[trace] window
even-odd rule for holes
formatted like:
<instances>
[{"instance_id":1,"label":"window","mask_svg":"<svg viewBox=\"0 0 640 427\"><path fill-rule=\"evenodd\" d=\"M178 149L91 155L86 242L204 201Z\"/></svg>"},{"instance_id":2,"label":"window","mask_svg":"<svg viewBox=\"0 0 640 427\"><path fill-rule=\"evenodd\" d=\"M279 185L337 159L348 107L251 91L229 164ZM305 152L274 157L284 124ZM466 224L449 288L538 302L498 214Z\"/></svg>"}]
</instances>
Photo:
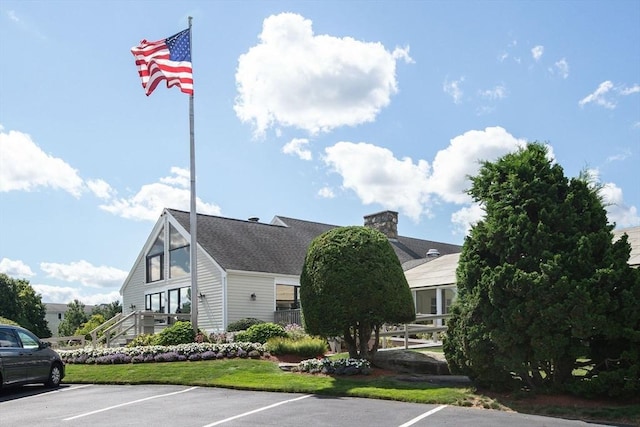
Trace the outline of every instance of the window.
<instances>
[{"instance_id":1,"label":"window","mask_svg":"<svg viewBox=\"0 0 640 427\"><path fill-rule=\"evenodd\" d=\"M146 275L147 283L158 281L164 279L164 227L163 227L150 250L149 251L146 258Z\"/></svg>"},{"instance_id":2,"label":"window","mask_svg":"<svg viewBox=\"0 0 640 427\"><path fill-rule=\"evenodd\" d=\"M165 313L164 300L164 296L162 291L157 293L149 294L145 295L145 310L154 312L159 313Z\"/></svg>"},{"instance_id":3,"label":"window","mask_svg":"<svg viewBox=\"0 0 640 427\"><path fill-rule=\"evenodd\" d=\"M58 313L58 320L62 320L62 313Z\"/></svg>"},{"instance_id":4,"label":"window","mask_svg":"<svg viewBox=\"0 0 640 427\"><path fill-rule=\"evenodd\" d=\"M170 277L173 278L184 276L190 274L190 245L186 238L180 234L174 226L170 225L169 240L169 247Z\"/></svg>"},{"instance_id":5,"label":"window","mask_svg":"<svg viewBox=\"0 0 640 427\"><path fill-rule=\"evenodd\" d=\"M191 313L191 289L188 287L182 287L184 288L173 289L169 290L168 295L168 301L169 313Z\"/></svg>"},{"instance_id":6,"label":"window","mask_svg":"<svg viewBox=\"0 0 640 427\"><path fill-rule=\"evenodd\" d=\"M282 285L276 284L276 310L283 310L296 309L300 308L299 293L299 286L291 285Z\"/></svg>"},{"instance_id":7,"label":"window","mask_svg":"<svg viewBox=\"0 0 640 427\"><path fill-rule=\"evenodd\" d=\"M0 329L0 347L20 347L20 346L16 337L11 330L8 330Z\"/></svg>"},{"instance_id":8,"label":"window","mask_svg":"<svg viewBox=\"0 0 640 427\"><path fill-rule=\"evenodd\" d=\"M26 333L26 332L19 330L16 331L19 337L22 342L22 347L26 349L35 349L39 348L39 343L36 337Z\"/></svg>"}]
</instances>

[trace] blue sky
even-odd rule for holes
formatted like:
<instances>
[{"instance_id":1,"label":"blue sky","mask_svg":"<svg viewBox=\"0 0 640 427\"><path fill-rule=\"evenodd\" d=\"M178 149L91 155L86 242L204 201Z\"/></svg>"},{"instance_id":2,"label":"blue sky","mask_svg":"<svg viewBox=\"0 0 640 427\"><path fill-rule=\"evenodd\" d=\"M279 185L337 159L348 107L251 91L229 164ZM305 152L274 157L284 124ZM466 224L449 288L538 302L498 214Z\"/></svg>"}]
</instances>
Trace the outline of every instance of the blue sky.
<instances>
[{"instance_id":1,"label":"blue sky","mask_svg":"<svg viewBox=\"0 0 640 427\"><path fill-rule=\"evenodd\" d=\"M619 228L640 225L640 2L636 1L392 1L287 2L265 1L117 1L103 2L3 0L0 9L0 272L29 280L45 301L66 303L76 298L89 305L119 299L118 291L164 207L189 210L189 146L188 95L159 86L149 98L144 95L130 49L142 39L161 40L187 27L187 16L193 16L193 51L198 211L240 219L256 216L268 223L276 214L337 225L362 225L364 215L388 209L399 211L400 235L461 244L468 226L482 214L465 194L466 176L478 172L478 160L493 160L531 141L545 142L569 178L587 169L602 183L610 221Z\"/></svg>"}]
</instances>

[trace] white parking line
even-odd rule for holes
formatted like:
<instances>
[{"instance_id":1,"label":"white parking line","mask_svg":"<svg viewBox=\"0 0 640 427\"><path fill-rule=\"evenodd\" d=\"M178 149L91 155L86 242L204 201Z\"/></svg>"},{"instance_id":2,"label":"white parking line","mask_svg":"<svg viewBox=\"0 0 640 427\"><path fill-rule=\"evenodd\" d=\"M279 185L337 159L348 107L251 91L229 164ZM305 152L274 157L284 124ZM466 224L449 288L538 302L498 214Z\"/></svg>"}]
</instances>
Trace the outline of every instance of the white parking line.
<instances>
[{"instance_id":1,"label":"white parking line","mask_svg":"<svg viewBox=\"0 0 640 427\"><path fill-rule=\"evenodd\" d=\"M152 396L137 400L120 404L105 408L81 414L71 417L63 419L63 421L68 421L91 415L122 407L125 406L134 404L149 400L170 396L183 393L188 392L199 387L192 387L187 389L186 389L175 392Z\"/></svg>"},{"instance_id":2,"label":"white parking line","mask_svg":"<svg viewBox=\"0 0 640 427\"><path fill-rule=\"evenodd\" d=\"M420 420L429 416L447 407L447 405L442 405L420 415L405 423L398 427L406 427L410 426L414 424Z\"/></svg>"},{"instance_id":3,"label":"white parking line","mask_svg":"<svg viewBox=\"0 0 640 427\"><path fill-rule=\"evenodd\" d=\"M266 410L288 403L311 397L313 395L305 395L300 397L283 401L267 406L260 408L224 419L204 426L202 427L212 427L240 418L259 412Z\"/></svg>"}]
</instances>

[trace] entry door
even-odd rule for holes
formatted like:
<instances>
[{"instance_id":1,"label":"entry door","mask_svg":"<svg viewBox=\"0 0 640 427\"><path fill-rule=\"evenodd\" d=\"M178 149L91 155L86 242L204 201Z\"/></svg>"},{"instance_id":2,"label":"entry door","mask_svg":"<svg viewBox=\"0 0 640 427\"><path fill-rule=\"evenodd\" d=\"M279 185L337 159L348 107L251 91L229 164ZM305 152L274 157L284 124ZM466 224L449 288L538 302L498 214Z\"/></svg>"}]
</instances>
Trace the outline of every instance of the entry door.
<instances>
[{"instance_id":1,"label":"entry door","mask_svg":"<svg viewBox=\"0 0 640 427\"><path fill-rule=\"evenodd\" d=\"M22 351L27 371L26 373L28 381L42 380L47 378L49 374L50 361L47 356L43 354L43 350L40 346L40 342L37 337L24 331L17 331L19 337L22 343Z\"/></svg>"}]
</instances>

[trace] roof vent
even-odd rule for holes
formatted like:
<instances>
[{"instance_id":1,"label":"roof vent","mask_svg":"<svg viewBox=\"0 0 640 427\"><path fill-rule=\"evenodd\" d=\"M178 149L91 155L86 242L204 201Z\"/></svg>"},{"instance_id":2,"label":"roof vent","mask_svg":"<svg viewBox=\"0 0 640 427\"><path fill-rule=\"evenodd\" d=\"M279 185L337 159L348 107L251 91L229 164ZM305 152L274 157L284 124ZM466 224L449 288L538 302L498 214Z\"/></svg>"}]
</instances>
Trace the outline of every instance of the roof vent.
<instances>
[{"instance_id":1,"label":"roof vent","mask_svg":"<svg viewBox=\"0 0 640 427\"><path fill-rule=\"evenodd\" d=\"M426 254L426 257L429 258L438 257L440 256L440 252L436 249L429 249Z\"/></svg>"},{"instance_id":2,"label":"roof vent","mask_svg":"<svg viewBox=\"0 0 640 427\"><path fill-rule=\"evenodd\" d=\"M259 221L259 217L251 217L247 219L249 220L247 221L253 222L257 222Z\"/></svg>"}]
</instances>

